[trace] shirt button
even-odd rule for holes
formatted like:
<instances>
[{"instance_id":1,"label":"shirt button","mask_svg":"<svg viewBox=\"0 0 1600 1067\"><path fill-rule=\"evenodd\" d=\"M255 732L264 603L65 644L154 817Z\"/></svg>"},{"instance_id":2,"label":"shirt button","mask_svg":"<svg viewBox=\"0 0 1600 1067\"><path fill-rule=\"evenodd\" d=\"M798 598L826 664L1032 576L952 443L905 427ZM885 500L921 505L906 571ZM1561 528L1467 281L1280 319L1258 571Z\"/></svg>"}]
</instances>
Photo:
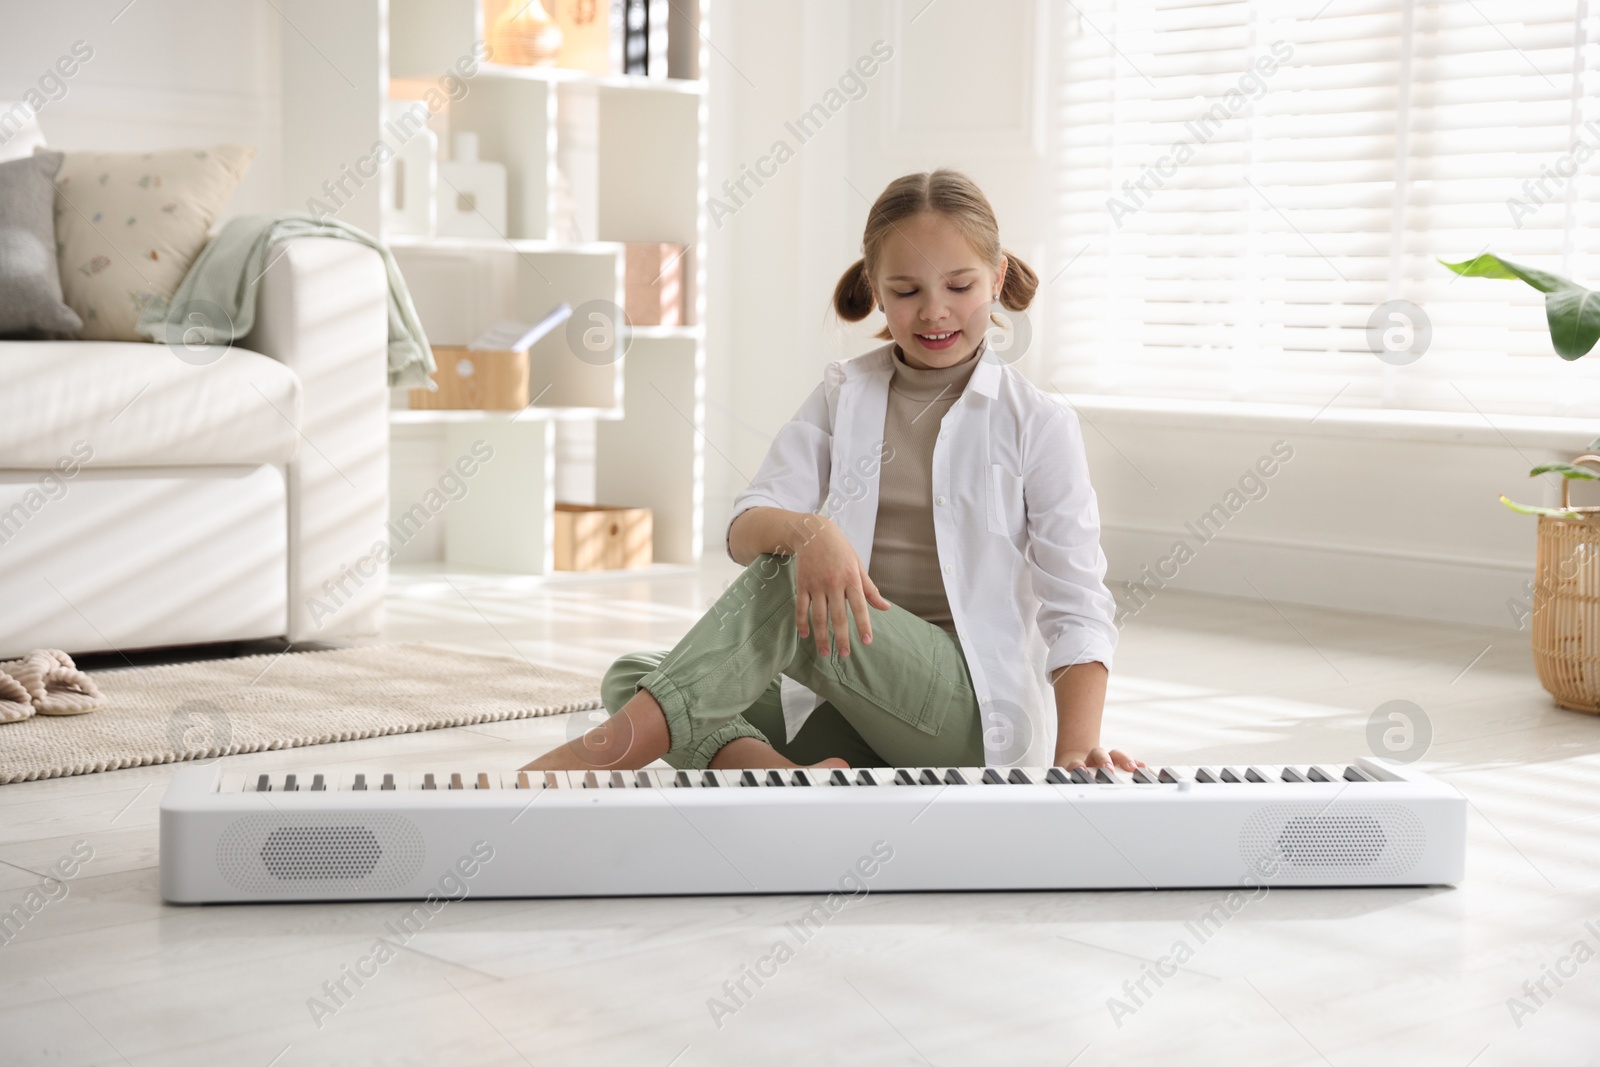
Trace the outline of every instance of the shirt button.
<instances>
[{"instance_id":1,"label":"shirt button","mask_svg":"<svg viewBox=\"0 0 1600 1067\"><path fill-rule=\"evenodd\" d=\"M947 565L943 567L944 573L949 574L953 573L953 565Z\"/></svg>"},{"instance_id":2,"label":"shirt button","mask_svg":"<svg viewBox=\"0 0 1600 1067\"><path fill-rule=\"evenodd\" d=\"M989 697L984 697L980 700L982 705L987 705L991 702Z\"/></svg>"},{"instance_id":3,"label":"shirt button","mask_svg":"<svg viewBox=\"0 0 1600 1067\"><path fill-rule=\"evenodd\" d=\"M948 436L948 431L941 431L939 435L939 439L942 440L946 439Z\"/></svg>"},{"instance_id":4,"label":"shirt button","mask_svg":"<svg viewBox=\"0 0 1600 1067\"><path fill-rule=\"evenodd\" d=\"M936 504L943 505L945 501L945 497L942 495L938 495L935 499Z\"/></svg>"}]
</instances>

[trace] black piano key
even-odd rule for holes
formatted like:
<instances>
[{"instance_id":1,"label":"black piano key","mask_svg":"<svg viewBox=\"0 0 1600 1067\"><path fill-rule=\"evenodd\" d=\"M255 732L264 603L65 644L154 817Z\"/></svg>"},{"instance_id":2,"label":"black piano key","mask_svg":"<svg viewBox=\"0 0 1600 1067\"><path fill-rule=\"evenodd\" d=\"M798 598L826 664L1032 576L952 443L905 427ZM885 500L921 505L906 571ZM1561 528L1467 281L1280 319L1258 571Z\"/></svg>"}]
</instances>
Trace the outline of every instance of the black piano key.
<instances>
[{"instance_id":1,"label":"black piano key","mask_svg":"<svg viewBox=\"0 0 1600 1067\"><path fill-rule=\"evenodd\" d=\"M475 789L485 790L493 788L488 773L481 772L476 776Z\"/></svg>"},{"instance_id":2,"label":"black piano key","mask_svg":"<svg viewBox=\"0 0 1600 1067\"><path fill-rule=\"evenodd\" d=\"M610 776L609 788L615 788L619 789L626 788L627 784L623 773L619 771L613 771Z\"/></svg>"},{"instance_id":3,"label":"black piano key","mask_svg":"<svg viewBox=\"0 0 1600 1067\"><path fill-rule=\"evenodd\" d=\"M940 778L935 770L929 768L923 770L920 776L920 784L935 785L940 784Z\"/></svg>"},{"instance_id":4,"label":"black piano key","mask_svg":"<svg viewBox=\"0 0 1600 1067\"><path fill-rule=\"evenodd\" d=\"M555 771L546 771L544 774L544 787L548 789L562 788L564 784L563 781Z\"/></svg>"},{"instance_id":5,"label":"black piano key","mask_svg":"<svg viewBox=\"0 0 1600 1067\"><path fill-rule=\"evenodd\" d=\"M894 776L894 783L898 785L911 785L916 783L909 769L898 769Z\"/></svg>"},{"instance_id":6,"label":"black piano key","mask_svg":"<svg viewBox=\"0 0 1600 1067\"><path fill-rule=\"evenodd\" d=\"M1242 780L1236 771L1230 767L1222 767L1220 776L1222 781L1232 783L1240 783Z\"/></svg>"},{"instance_id":7,"label":"black piano key","mask_svg":"<svg viewBox=\"0 0 1600 1067\"><path fill-rule=\"evenodd\" d=\"M856 785L873 786L877 785L876 780L869 770L863 769L858 772L856 780Z\"/></svg>"},{"instance_id":8,"label":"black piano key","mask_svg":"<svg viewBox=\"0 0 1600 1067\"><path fill-rule=\"evenodd\" d=\"M1175 783L1179 780L1175 773L1170 768L1162 767L1158 773L1158 782L1171 784Z\"/></svg>"},{"instance_id":9,"label":"black piano key","mask_svg":"<svg viewBox=\"0 0 1600 1067\"><path fill-rule=\"evenodd\" d=\"M1292 766L1286 766L1282 772L1281 779L1286 782L1305 782L1308 780L1305 775Z\"/></svg>"},{"instance_id":10,"label":"black piano key","mask_svg":"<svg viewBox=\"0 0 1600 1067\"><path fill-rule=\"evenodd\" d=\"M297 775L293 774L286 774L282 791L289 792L298 791Z\"/></svg>"},{"instance_id":11,"label":"black piano key","mask_svg":"<svg viewBox=\"0 0 1600 1067\"><path fill-rule=\"evenodd\" d=\"M1371 782L1376 780L1372 775L1358 767L1351 765L1346 767L1343 776L1346 780L1354 782Z\"/></svg>"},{"instance_id":12,"label":"black piano key","mask_svg":"<svg viewBox=\"0 0 1600 1067\"><path fill-rule=\"evenodd\" d=\"M1075 768L1070 773L1070 778L1073 783L1080 784L1093 784L1095 780L1093 773L1086 768Z\"/></svg>"},{"instance_id":13,"label":"black piano key","mask_svg":"<svg viewBox=\"0 0 1600 1067\"><path fill-rule=\"evenodd\" d=\"M270 776L267 774L261 774L258 778L256 786L256 791L271 791Z\"/></svg>"},{"instance_id":14,"label":"black piano key","mask_svg":"<svg viewBox=\"0 0 1600 1067\"><path fill-rule=\"evenodd\" d=\"M842 769L836 769L831 772L830 779L831 784L837 786L848 786L850 783L848 775Z\"/></svg>"},{"instance_id":15,"label":"black piano key","mask_svg":"<svg viewBox=\"0 0 1600 1067\"><path fill-rule=\"evenodd\" d=\"M1153 777L1143 768L1139 768L1132 772L1133 781L1139 784L1155 784L1157 780Z\"/></svg>"},{"instance_id":16,"label":"black piano key","mask_svg":"<svg viewBox=\"0 0 1600 1067\"><path fill-rule=\"evenodd\" d=\"M701 785L708 787L720 787L720 783L716 774L710 770L703 771Z\"/></svg>"},{"instance_id":17,"label":"black piano key","mask_svg":"<svg viewBox=\"0 0 1600 1067\"><path fill-rule=\"evenodd\" d=\"M769 770L766 777L765 784L769 786L776 786L780 787L784 785L783 774L777 770Z\"/></svg>"},{"instance_id":18,"label":"black piano key","mask_svg":"<svg viewBox=\"0 0 1600 1067\"><path fill-rule=\"evenodd\" d=\"M589 771L584 774L581 788L596 789L601 787L597 774L593 771ZM431 783L432 776L430 774L428 778ZM424 788L431 788L430 784Z\"/></svg>"},{"instance_id":19,"label":"black piano key","mask_svg":"<svg viewBox=\"0 0 1600 1067\"><path fill-rule=\"evenodd\" d=\"M792 773L790 784L794 786L804 786L809 787L811 784L809 778L803 769L797 769Z\"/></svg>"},{"instance_id":20,"label":"black piano key","mask_svg":"<svg viewBox=\"0 0 1600 1067\"><path fill-rule=\"evenodd\" d=\"M322 774L315 774L310 788L311 791L325 791L325 776Z\"/></svg>"},{"instance_id":21,"label":"black piano key","mask_svg":"<svg viewBox=\"0 0 1600 1067\"><path fill-rule=\"evenodd\" d=\"M680 769L676 774L674 780L675 787L690 788L693 784L690 776L688 772Z\"/></svg>"},{"instance_id":22,"label":"black piano key","mask_svg":"<svg viewBox=\"0 0 1600 1067\"><path fill-rule=\"evenodd\" d=\"M1332 782L1336 780L1319 766L1312 765L1308 770L1308 777L1311 781L1320 782Z\"/></svg>"},{"instance_id":23,"label":"black piano key","mask_svg":"<svg viewBox=\"0 0 1600 1067\"><path fill-rule=\"evenodd\" d=\"M946 784L955 785L963 785L967 784L966 780L958 769L952 768L948 770L943 779Z\"/></svg>"},{"instance_id":24,"label":"black piano key","mask_svg":"<svg viewBox=\"0 0 1600 1067\"><path fill-rule=\"evenodd\" d=\"M434 790L437 788L434 773L425 773L422 789L426 790Z\"/></svg>"},{"instance_id":25,"label":"black piano key","mask_svg":"<svg viewBox=\"0 0 1600 1067\"><path fill-rule=\"evenodd\" d=\"M985 784L1005 784L1005 779L1001 776L999 772L992 768L988 768L983 772L982 779Z\"/></svg>"},{"instance_id":26,"label":"black piano key","mask_svg":"<svg viewBox=\"0 0 1600 1067\"><path fill-rule=\"evenodd\" d=\"M380 787L380 791L392 791L396 789L395 779L393 773L384 773Z\"/></svg>"},{"instance_id":27,"label":"black piano key","mask_svg":"<svg viewBox=\"0 0 1600 1067\"><path fill-rule=\"evenodd\" d=\"M1070 784L1073 780L1072 774L1059 767L1052 766L1046 770L1045 781L1050 784Z\"/></svg>"},{"instance_id":28,"label":"black piano key","mask_svg":"<svg viewBox=\"0 0 1600 1067\"><path fill-rule=\"evenodd\" d=\"M464 782L462 776L459 772L453 772L450 777L448 788L452 790L460 790L464 789Z\"/></svg>"},{"instance_id":29,"label":"black piano key","mask_svg":"<svg viewBox=\"0 0 1600 1067\"><path fill-rule=\"evenodd\" d=\"M1195 781L1207 783L1217 783L1218 779L1214 773L1208 767L1198 767L1195 773Z\"/></svg>"},{"instance_id":30,"label":"black piano key","mask_svg":"<svg viewBox=\"0 0 1600 1067\"><path fill-rule=\"evenodd\" d=\"M754 771L750 770L744 770L740 777L740 785L748 787L757 787L760 783Z\"/></svg>"},{"instance_id":31,"label":"black piano key","mask_svg":"<svg viewBox=\"0 0 1600 1067\"><path fill-rule=\"evenodd\" d=\"M1026 772L1020 768L1013 768L1007 777L1010 784L1018 784L1029 785L1034 784Z\"/></svg>"},{"instance_id":32,"label":"black piano key","mask_svg":"<svg viewBox=\"0 0 1600 1067\"><path fill-rule=\"evenodd\" d=\"M1266 783L1269 779L1257 768L1252 766L1247 768L1244 776L1246 781L1251 782Z\"/></svg>"},{"instance_id":33,"label":"black piano key","mask_svg":"<svg viewBox=\"0 0 1600 1067\"><path fill-rule=\"evenodd\" d=\"M359 773L354 776L354 780L352 788L356 791L368 791L365 773Z\"/></svg>"},{"instance_id":34,"label":"black piano key","mask_svg":"<svg viewBox=\"0 0 1600 1067\"><path fill-rule=\"evenodd\" d=\"M1117 784L1115 779L1106 768L1097 768L1095 772L1095 780L1102 784Z\"/></svg>"},{"instance_id":35,"label":"black piano key","mask_svg":"<svg viewBox=\"0 0 1600 1067\"><path fill-rule=\"evenodd\" d=\"M636 786L642 788L650 788L654 786L649 772L641 770L636 772L635 781Z\"/></svg>"}]
</instances>

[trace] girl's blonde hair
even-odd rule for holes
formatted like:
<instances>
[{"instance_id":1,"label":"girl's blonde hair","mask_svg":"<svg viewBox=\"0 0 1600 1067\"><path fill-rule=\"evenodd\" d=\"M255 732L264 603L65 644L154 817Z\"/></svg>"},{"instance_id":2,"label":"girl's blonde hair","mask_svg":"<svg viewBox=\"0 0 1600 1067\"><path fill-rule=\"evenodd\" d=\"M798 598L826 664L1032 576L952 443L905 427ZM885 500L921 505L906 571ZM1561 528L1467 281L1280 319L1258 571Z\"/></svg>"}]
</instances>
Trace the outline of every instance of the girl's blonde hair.
<instances>
[{"instance_id":1,"label":"girl's blonde hair","mask_svg":"<svg viewBox=\"0 0 1600 1067\"><path fill-rule=\"evenodd\" d=\"M858 322L874 311L874 300L869 280L876 271L883 244L898 223L926 211L945 217L959 228L980 259L997 272L1003 255L1009 260L1000 295L1000 303L1009 310L1022 311L1030 305L1039 285L1037 275L1021 258L1001 247L996 219L986 196L965 174L942 167L933 171L906 175L891 182L870 209L863 239L863 257L849 267L837 283L833 299L835 312L843 321ZM886 341L892 336L886 325L875 336Z\"/></svg>"}]
</instances>

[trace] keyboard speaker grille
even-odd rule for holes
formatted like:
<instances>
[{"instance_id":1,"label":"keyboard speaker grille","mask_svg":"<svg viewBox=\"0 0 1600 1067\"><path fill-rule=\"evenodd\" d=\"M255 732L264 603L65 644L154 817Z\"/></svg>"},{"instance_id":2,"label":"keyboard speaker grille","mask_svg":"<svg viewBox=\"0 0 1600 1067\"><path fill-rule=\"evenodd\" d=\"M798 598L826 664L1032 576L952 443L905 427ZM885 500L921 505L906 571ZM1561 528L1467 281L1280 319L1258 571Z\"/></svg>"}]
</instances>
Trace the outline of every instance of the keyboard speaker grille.
<instances>
[{"instance_id":1,"label":"keyboard speaker grille","mask_svg":"<svg viewBox=\"0 0 1600 1067\"><path fill-rule=\"evenodd\" d=\"M1413 870L1423 853L1427 833L1416 813L1398 804L1344 804L1333 810L1318 810L1302 805L1271 805L1252 814L1241 831L1240 851L1247 868L1262 881L1272 883L1343 876L1360 877L1401 877Z\"/></svg>"},{"instance_id":2,"label":"keyboard speaker grille","mask_svg":"<svg viewBox=\"0 0 1600 1067\"><path fill-rule=\"evenodd\" d=\"M412 822L395 814L351 815L253 815L238 819L225 830L217 844L217 867L225 880L240 890L268 894L303 895L310 889L336 896L343 892L401 889L414 881L423 864L425 849L422 835Z\"/></svg>"}]
</instances>

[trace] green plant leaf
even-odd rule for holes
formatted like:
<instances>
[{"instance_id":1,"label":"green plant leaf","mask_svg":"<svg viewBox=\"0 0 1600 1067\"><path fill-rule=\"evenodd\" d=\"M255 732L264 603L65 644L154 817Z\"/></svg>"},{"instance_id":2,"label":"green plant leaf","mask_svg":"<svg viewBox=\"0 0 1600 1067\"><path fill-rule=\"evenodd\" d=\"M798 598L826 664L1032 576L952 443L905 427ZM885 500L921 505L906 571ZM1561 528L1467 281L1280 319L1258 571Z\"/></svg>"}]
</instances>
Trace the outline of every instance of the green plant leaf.
<instances>
[{"instance_id":1,"label":"green plant leaf","mask_svg":"<svg viewBox=\"0 0 1600 1067\"><path fill-rule=\"evenodd\" d=\"M1600 480L1600 472L1591 467L1580 467L1562 461L1538 466L1529 471L1529 476L1533 477L1552 472L1559 473L1568 478L1595 480Z\"/></svg>"},{"instance_id":2,"label":"green plant leaf","mask_svg":"<svg viewBox=\"0 0 1600 1067\"><path fill-rule=\"evenodd\" d=\"M1503 495L1498 498L1508 508L1520 514L1531 515L1538 515L1554 517L1574 517L1575 513L1563 510L1533 505L1526 505L1515 503Z\"/></svg>"},{"instance_id":3,"label":"green plant leaf","mask_svg":"<svg viewBox=\"0 0 1600 1067\"><path fill-rule=\"evenodd\" d=\"M1580 358L1592 350L1600 336L1600 295L1588 289L1576 287L1547 292L1545 299L1551 338L1557 353L1562 359L1570 361Z\"/></svg>"},{"instance_id":4,"label":"green plant leaf","mask_svg":"<svg viewBox=\"0 0 1600 1067\"><path fill-rule=\"evenodd\" d=\"M1438 260L1443 265L1462 276L1522 280L1537 290L1547 293L1567 289L1581 288L1570 280L1558 275L1521 266L1486 252L1470 260L1454 263Z\"/></svg>"}]
</instances>

